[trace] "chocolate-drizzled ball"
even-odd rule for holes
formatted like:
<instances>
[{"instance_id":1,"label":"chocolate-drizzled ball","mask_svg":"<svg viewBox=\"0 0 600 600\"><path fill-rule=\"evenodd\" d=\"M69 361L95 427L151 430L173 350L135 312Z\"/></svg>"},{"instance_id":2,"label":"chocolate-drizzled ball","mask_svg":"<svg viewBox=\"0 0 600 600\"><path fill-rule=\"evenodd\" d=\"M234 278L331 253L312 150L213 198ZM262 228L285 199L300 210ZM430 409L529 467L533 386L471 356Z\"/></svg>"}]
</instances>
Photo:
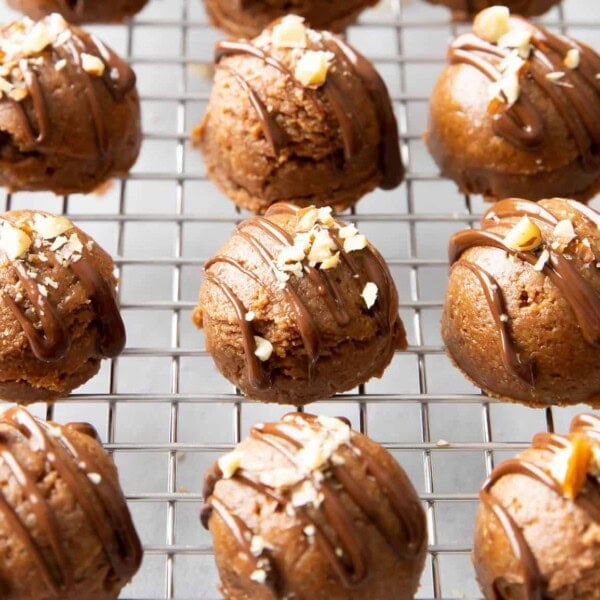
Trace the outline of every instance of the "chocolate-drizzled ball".
<instances>
[{"instance_id":1,"label":"chocolate-drizzled ball","mask_svg":"<svg viewBox=\"0 0 600 600\"><path fill-rule=\"evenodd\" d=\"M474 31L460 36L451 43L448 55L449 64L444 68L431 97L426 142L443 175L453 179L464 193L480 193L492 200L514 196L535 200L555 196L568 197L586 201L598 192L600 181L600 56L586 45L573 39L551 33L540 26L518 17L510 17L507 8L494 7L481 12L474 22Z\"/></svg>"},{"instance_id":2,"label":"chocolate-drizzled ball","mask_svg":"<svg viewBox=\"0 0 600 600\"><path fill-rule=\"evenodd\" d=\"M48 190L60 194L92 191L111 176L125 174L137 158L141 139L139 104L133 71L117 55L94 36L68 25L60 15L54 14L38 22L26 18L2 28L0 34L0 184L14 190Z\"/></svg>"},{"instance_id":3,"label":"chocolate-drizzled ball","mask_svg":"<svg viewBox=\"0 0 600 600\"><path fill-rule=\"evenodd\" d=\"M560 0L506 0L502 1L494 0L425 0L429 3L443 5L449 7L452 11L453 18L457 20L470 20L479 12L487 8L498 5L508 7L511 12L525 16L535 16L540 15L546 12L555 5L559 4Z\"/></svg>"},{"instance_id":4,"label":"chocolate-drizzled ball","mask_svg":"<svg viewBox=\"0 0 600 600\"><path fill-rule=\"evenodd\" d=\"M481 222L482 230L466 230L456 233L450 240L449 255L452 266L442 318L442 333L449 355L466 376L491 396L536 406L586 403L600 407L600 364L597 359L600 342L600 214L576 201L563 199L542 200L538 203L516 199L508 199L499 202L486 212Z\"/></svg>"},{"instance_id":5,"label":"chocolate-drizzled ball","mask_svg":"<svg viewBox=\"0 0 600 600\"><path fill-rule=\"evenodd\" d=\"M220 589L226 600L245 598L260 600L326 598L332 600L409 600L414 597L424 565L427 541L425 516L417 495L407 475L386 450L368 438L353 430L341 419L296 413L287 415L280 422L254 425L250 434L233 452L222 457L206 474L203 494L205 499L201 522L211 531L221 582Z\"/></svg>"},{"instance_id":6,"label":"chocolate-drizzled ball","mask_svg":"<svg viewBox=\"0 0 600 600\"><path fill-rule=\"evenodd\" d=\"M310 207L302 210L292 205L280 203L272 206L264 217L256 217L243 221L215 257L205 263L205 276L199 293L199 305L192 314L196 326L204 328L207 348L221 373L251 398L296 405L322 399L352 388L374 376L380 376L391 360L395 350L406 348L405 330L398 314L398 296L390 273L382 257L354 227L334 220L330 209Z\"/></svg>"},{"instance_id":7,"label":"chocolate-drizzled ball","mask_svg":"<svg viewBox=\"0 0 600 600\"><path fill-rule=\"evenodd\" d=\"M23 408L13 408L0 415L0 533L2 540L0 548L0 593L3 598L14 600L116 600L122 587L128 583L140 566L142 550L120 487L115 465L103 449L92 426L84 423L57 424L36 419Z\"/></svg>"},{"instance_id":8,"label":"chocolate-drizzled ball","mask_svg":"<svg viewBox=\"0 0 600 600\"><path fill-rule=\"evenodd\" d=\"M500 464L485 483L480 494L482 503L477 516L473 560L479 584L486 600L516 599L581 600L596 600L599 596L600 582L600 419L597 415L579 415L572 422L569 434L565 436L547 433L536 434L532 446L517 456Z\"/></svg>"},{"instance_id":9,"label":"chocolate-drizzled ball","mask_svg":"<svg viewBox=\"0 0 600 600\"><path fill-rule=\"evenodd\" d=\"M338 211L351 205L376 186L389 190L400 184L404 173L399 151L398 131L389 95L384 82L369 62L341 39L327 32L319 32L306 28L300 17L288 16L272 25L253 41L225 41L217 44L215 81L206 115L191 135L203 153L208 174L218 187L239 206L261 214L275 201L291 201L301 206L330 205Z\"/></svg>"},{"instance_id":10,"label":"chocolate-drizzled ball","mask_svg":"<svg viewBox=\"0 0 600 600\"><path fill-rule=\"evenodd\" d=\"M290 13L302 16L315 28L336 31L342 31L351 23L355 21L357 17L364 9L377 3L377 0L327 0L264 0L205 0L206 11L214 25L237 37L252 37L259 34L261 30L274 20Z\"/></svg>"},{"instance_id":11,"label":"chocolate-drizzled ball","mask_svg":"<svg viewBox=\"0 0 600 600\"><path fill-rule=\"evenodd\" d=\"M54 12L61 14L69 23L100 22L120 22L135 14L143 8L148 0L18 0L7 0L10 6L33 18L38 19Z\"/></svg>"},{"instance_id":12,"label":"chocolate-drizzled ball","mask_svg":"<svg viewBox=\"0 0 600 600\"><path fill-rule=\"evenodd\" d=\"M0 398L22 402L54 399L64 396L96 374L103 358L117 356L125 345L125 332L117 304L115 290L114 264L110 256L89 237L66 218L33 211L11 211L0 215Z\"/></svg>"}]
</instances>

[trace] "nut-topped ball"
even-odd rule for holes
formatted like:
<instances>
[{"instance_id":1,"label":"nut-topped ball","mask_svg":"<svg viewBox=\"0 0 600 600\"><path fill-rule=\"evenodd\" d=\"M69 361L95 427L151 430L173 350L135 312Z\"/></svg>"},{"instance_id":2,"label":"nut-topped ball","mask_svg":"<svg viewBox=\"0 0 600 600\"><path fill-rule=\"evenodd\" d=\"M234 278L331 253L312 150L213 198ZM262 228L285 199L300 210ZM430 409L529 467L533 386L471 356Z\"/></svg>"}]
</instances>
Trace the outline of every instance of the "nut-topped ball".
<instances>
[{"instance_id":1,"label":"nut-topped ball","mask_svg":"<svg viewBox=\"0 0 600 600\"><path fill-rule=\"evenodd\" d=\"M511 12L525 16L535 16L543 14L559 3L561 0L506 0L502 1L494 0L425 0L432 4L444 5L451 9L454 20L471 20L476 14L485 9L494 6L499 6L508 7Z\"/></svg>"},{"instance_id":2,"label":"nut-topped ball","mask_svg":"<svg viewBox=\"0 0 600 600\"><path fill-rule=\"evenodd\" d=\"M215 81L206 114L191 136L202 151L208 174L218 187L239 206L261 214L275 201L290 201L302 206L329 205L338 211L353 204L376 186L389 190L400 184L404 172L399 150L398 131L389 95L384 82L371 64L339 37L307 28L300 17L288 16L273 24L252 41L225 41L217 44Z\"/></svg>"},{"instance_id":3,"label":"nut-topped ball","mask_svg":"<svg viewBox=\"0 0 600 600\"><path fill-rule=\"evenodd\" d=\"M600 186L600 57L594 50L577 40L553 33L520 17L510 16L507 8L496 6L481 12L475 20L473 32L461 35L452 42L448 54L448 63L437 82L430 101L427 145L443 175L454 180L462 192L482 194L492 200L513 196L537 200L554 196L569 197L584 201L595 195Z\"/></svg>"},{"instance_id":4,"label":"nut-topped ball","mask_svg":"<svg viewBox=\"0 0 600 600\"><path fill-rule=\"evenodd\" d=\"M138 12L144 7L148 0L105 0L101 1L95 0L7 0L10 6L33 18L38 19L54 12L61 14L69 23L100 22L120 22Z\"/></svg>"},{"instance_id":5,"label":"nut-topped ball","mask_svg":"<svg viewBox=\"0 0 600 600\"><path fill-rule=\"evenodd\" d=\"M226 600L245 598L264 600L284 598L325 598L333 600L408 600L414 597L424 565L427 542L425 515L413 486L404 471L384 448L349 427L343 419L295 413L287 415L279 422L254 425L250 434L233 452L222 457L206 474L203 494L205 499L201 522L211 531L221 581L220 589Z\"/></svg>"},{"instance_id":6,"label":"nut-topped ball","mask_svg":"<svg viewBox=\"0 0 600 600\"><path fill-rule=\"evenodd\" d=\"M291 2L286 0L245 0L241 3L237 0L205 0L205 4L208 15L215 26L219 27L231 35L238 37L252 37L259 34L261 30L274 20L291 13L304 17L315 28L336 31L343 31L350 23L354 22L359 14L366 8L376 4L378 0L345 0L341 3L337 0L295 0Z\"/></svg>"},{"instance_id":7,"label":"nut-topped ball","mask_svg":"<svg viewBox=\"0 0 600 600\"><path fill-rule=\"evenodd\" d=\"M119 484L117 471L111 459L103 449L93 427L86 423L72 423L61 425L36 419L23 408L12 408L0 415L0 475L2 479L0 502L0 533L2 540L0 551L0 592L3 598L14 600L116 600L122 587L128 583L141 565L142 550Z\"/></svg>"},{"instance_id":8,"label":"nut-topped ball","mask_svg":"<svg viewBox=\"0 0 600 600\"><path fill-rule=\"evenodd\" d=\"M125 345L125 331L116 300L114 265L109 255L67 218L34 211L11 211L0 215L0 398L22 402L54 399L64 396L97 373L102 359L119 355Z\"/></svg>"},{"instance_id":9,"label":"nut-topped ball","mask_svg":"<svg viewBox=\"0 0 600 600\"><path fill-rule=\"evenodd\" d=\"M597 358L600 344L600 214L576 201L556 198L537 203L519 199L507 199L499 202L487 211L481 222L482 230L471 229L458 232L450 239L449 256L452 265L442 318L442 335L449 355L466 376L491 396L536 406L576 404L583 402L596 406L600 405L600 365Z\"/></svg>"},{"instance_id":10,"label":"nut-topped ball","mask_svg":"<svg viewBox=\"0 0 600 600\"><path fill-rule=\"evenodd\" d=\"M481 504L477 517L473 560L479 584L486 600L515 598L559 600L594 600L599 597L600 583L600 417L596 415L578 415L572 422L569 434L565 436L548 433L536 434L530 447L515 458L500 463L482 487Z\"/></svg>"},{"instance_id":11,"label":"nut-topped ball","mask_svg":"<svg viewBox=\"0 0 600 600\"><path fill-rule=\"evenodd\" d=\"M0 184L12 190L46 190L61 194L92 191L111 176L125 174L137 159L141 138L139 103L133 70L96 37L67 24L59 14L52 14L37 23L27 18L3 27L0 31L0 123L2 145L0 151Z\"/></svg>"},{"instance_id":12,"label":"nut-topped ball","mask_svg":"<svg viewBox=\"0 0 600 600\"><path fill-rule=\"evenodd\" d=\"M382 257L353 225L346 225L333 219L330 208L298 208L292 205L280 203L272 206L264 217L253 217L242 222L215 257L205 263L205 273L193 319L197 326L204 329L207 350L211 353L218 369L248 397L265 401L299 405L325 398L354 387L374 376L380 376L391 360L395 350L406 348L406 335L398 313L398 296L392 277Z\"/></svg>"}]
</instances>

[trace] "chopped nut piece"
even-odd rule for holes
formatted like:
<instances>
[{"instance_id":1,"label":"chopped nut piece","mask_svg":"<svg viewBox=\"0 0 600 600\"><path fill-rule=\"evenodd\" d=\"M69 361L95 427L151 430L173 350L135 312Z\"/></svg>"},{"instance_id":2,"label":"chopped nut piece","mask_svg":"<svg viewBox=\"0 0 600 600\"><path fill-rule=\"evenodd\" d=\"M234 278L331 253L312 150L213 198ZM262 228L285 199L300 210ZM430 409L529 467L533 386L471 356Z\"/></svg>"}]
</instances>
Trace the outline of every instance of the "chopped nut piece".
<instances>
[{"instance_id":1,"label":"chopped nut piece","mask_svg":"<svg viewBox=\"0 0 600 600\"><path fill-rule=\"evenodd\" d=\"M73 228L73 224L70 220L63 216L46 216L36 213L34 216L34 220L31 226L33 230L40 234L41 237L45 239L53 239L70 229Z\"/></svg>"},{"instance_id":2,"label":"chopped nut piece","mask_svg":"<svg viewBox=\"0 0 600 600\"><path fill-rule=\"evenodd\" d=\"M336 251L336 244L329 234L328 230L320 230L316 232L315 237L307 257L310 264L315 265L314 264L319 263L331 257L335 249Z\"/></svg>"},{"instance_id":3,"label":"chopped nut piece","mask_svg":"<svg viewBox=\"0 0 600 600\"><path fill-rule=\"evenodd\" d=\"M81 62L83 70L89 74L96 76L103 76L105 69L105 65L103 61L98 57L87 53L81 53Z\"/></svg>"},{"instance_id":4,"label":"chopped nut piece","mask_svg":"<svg viewBox=\"0 0 600 600\"><path fill-rule=\"evenodd\" d=\"M558 81L564 77L565 76L565 72L561 71L554 71L556 72L551 72L546 74L545 77L547 79L554 82Z\"/></svg>"},{"instance_id":5,"label":"chopped nut piece","mask_svg":"<svg viewBox=\"0 0 600 600\"><path fill-rule=\"evenodd\" d=\"M292 506L296 508L316 503L317 499L317 491L313 484L309 481L304 481L300 487L292 493L291 502Z\"/></svg>"},{"instance_id":6,"label":"chopped nut piece","mask_svg":"<svg viewBox=\"0 0 600 600\"><path fill-rule=\"evenodd\" d=\"M325 83L328 71L331 63L335 57L333 53L325 51L316 51L308 50L297 63L294 77L305 87L319 87Z\"/></svg>"},{"instance_id":7,"label":"chopped nut piece","mask_svg":"<svg viewBox=\"0 0 600 600\"><path fill-rule=\"evenodd\" d=\"M533 268L537 271L543 271L547 262L550 257L550 253L545 248L541 253L536 263Z\"/></svg>"},{"instance_id":8,"label":"chopped nut piece","mask_svg":"<svg viewBox=\"0 0 600 600\"><path fill-rule=\"evenodd\" d=\"M256 315L254 311L248 311L245 316L245 320L249 322L253 321L255 319Z\"/></svg>"},{"instance_id":9,"label":"chopped nut piece","mask_svg":"<svg viewBox=\"0 0 600 600\"><path fill-rule=\"evenodd\" d=\"M305 208L298 211L297 216L298 221L295 230L301 232L308 232L315 224L317 220L318 216L318 210L313 206Z\"/></svg>"},{"instance_id":10,"label":"chopped nut piece","mask_svg":"<svg viewBox=\"0 0 600 600\"><path fill-rule=\"evenodd\" d=\"M510 28L510 12L507 7L499 6L492 6L478 13L474 19L473 28L476 35L485 40L494 43L498 42L500 38L509 32Z\"/></svg>"},{"instance_id":11,"label":"chopped nut piece","mask_svg":"<svg viewBox=\"0 0 600 600\"><path fill-rule=\"evenodd\" d=\"M14 100L19 102L26 98L29 94L27 87L14 87L9 93L8 91L8 96Z\"/></svg>"},{"instance_id":12,"label":"chopped nut piece","mask_svg":"<svg viewBox=\"0 0 600 600\"><path fill-rule=\"evenodd\" d=\"M568 219L564 219L559 222L553 230L553 234L558 242L566 247L577 235L574 229L572 222Z\"/></svg>"},{"instance_id":13,"label":"chopped nut piece","mask_svg":"<svg viewBox=\"0 0 600 600\"><path fill-rule=\"evenodd\" d=\"M13 85L3 77L0 77L0 92L9 92L13 89Z\"/></svg>"},{"instance_id":14,"label":"chopped nut piece","mask_svg":"<svg viewBox=\"0 0 600 600\"><path fill-rule=\"evenodd\" d=\"M256 349L254 353L259 359L261 361L267 361L271 357L273 350L273 345L267 340L259 336L254 336L254 340L256 345Z\"/></svg>"},{"instance_id":15,"label":"chopped nut piece","mask_svg":"<svg viewBox=\"0 0 600 600\"><path fill-rule=\"evenodd\" d=\"M287 15L273 28L272 35L272 43L275 47L284 48L305 48L307 44L307 33L303 18L295 15Z\"/></svg>"},{"instance_id":16,"label":"chopped nut piece","mask_svg":"<svg viewBox=\"0 0 600 600\"><path fill-rule=\"evenodd\" d=\"M332 215L332 208L328 206L318 208L318 221L324 225L328 227L332 226L335 222Z\"/></svg>"},{"instance_id":17,"label":"chopped nut piece","mask_svg":"<svg viewBox=\"0 0 600 600\"><path fill-rule=\"evenodd\" d=\"M322 261L320 265L320 269L325 270L334 268L338 266L340 261L340 253L339 251L334 254L328 258Z\"/></svg>"},{"instance_id":18,"label":"chopped nut piece","mask_svg":"<svg viewBox=\"0 0 600 600\"><path fill-rule=\"evenodd\" d=\"M60 248L68 242L68 240L65 236L59 235L54 241L50 247L50 251L55 251Z\"/></svg>"},{"instance_id":19,"label":"chopped nut piece","mask_svg":"<svg viewBox=\"0 0 600 600\"><path fill-rule=\"evenodd\" d=\"M253 556L258 557L263 552L265 548L265 544L264 540L261 536L253 535L251 542L250 551Z\"/></svg>"},{"instance_id":20,"label":"chopped nut piece","mask_svg":"<svg viewBox=\"0 0 600 600\"><path fill-rule=\"evenodd\" d=\"M66 59L61 59L56 62L54 67L55 69L55 71L60 71L64 69L66 67L67 63Z\"/></svg>"},{"instance_id":21,"label":"chopped nut piece","mask_svg":"<svg viewBox=\"0 0 600 600\"><path fill-rule=\"evenodd\" d=\"M32 242L31 238L22 230L13 226L9 223L4 221L0 230L0 249L4 251L8 258L11 260L17 259L29 250Z\"/></svg>"},{"instance_id":22,"label":"chopped nut piece","mask_svg":"<svg viewBox=\"0 0 600 600\"><path fill-rule=\"evenodd\" d=\"M309 537L314 536L316 532L316 529L314 525L310 524L306 526L303 529L304 534Z\"/></svg>"},{"instance_id":23,"label":"chopped nut piece","mask_svg":"<svg viewBox=\"0 0 600 600\"><path fill-rule=\"evenodd\" d=\"M446 447L450 446L450 442L444 439L440 439L436 442L436 446L439 447Z\"/></svg>"},{"instance_id":24,"label":"chopped nut piece","mask_svg":"<svg viewBox=\"0 0 600 600\"><path fill-rule=\"evenodd\" d=\"M218 465L224 479L228 479L232 477L240 467L243 455L241 451L235 450L225 455L218 459Z\"/></svg>"},{"instance_id":25,"label":"chopped nut piece","mask_svg":"<svg viewBox=\"0 0 600 600\"><path fill-rule=\"evenodd\" d=\"M58 426L49 426L47 430L48 435L51 437L56 438L60 438L62 435L62 429Z\"/></svg>"},{"instance_id":26,"label":"chopped nut piece","mask_svg":"<svg viewBox=\"0 0 600 600\"><path fill-rule=\"evenodd\" d=\"M40 21L34 25L30 32L26 36L20 48L21 52L25 56L38 53L43 50L54 41L51 36L50 32L44 22Z\"/></svg>"},{"instance_id":27,"label":"chopped nut piece","mask_svg":"<svg viewBox=\"0 0 600 600\"><path fill-rule=\"evenodd\" d=\"M378 292L378 288L376 284L372 282L368 282L365 286L361 294L367 308L370 309L375 303L377 299Z\"/></svg>"},{"instance_id":28,"label":"chopped nut piece","mask_svg":"<svg viewBox=\"0 0 600 600\"><path fill-rule=\"evenodd\" d=\"M531 48L531 38L532 36L531 31L523 28L516 28L509 31L498 40L498 45L501 47L517 49L518 55L522 58L527 58L530 56Z\"/></svg>"},{"instance_id":29,"label":"chopped nut piece","mask_svg":"<svg viewBox=\"0 0 600 600\"><path fill-rule=\"evenodd\" d=\"M571 48L567 53L563 62L567 68L571 69L575 69L579 67L580 61L580 51L575 48Z\"/></svg>"},{"instance_id":30,"label":"chopped nut piece","mask_svg":"<svg viewBox=\"0 0 600 600\"><path fill-rule=\"evenodd\" d=\"M526 216L524 216L508 233L504 239L505 244L510 248L517 251L530 251L534 250L542 244L542 235L540 229L533 221Z\"/></svg>"},{"instance_id":31,"label":"chopped nut piece","mask_svg":"<svg viewBox=\"0 0 600 600\"><path fill-rule=\"evenodd\" d=\"M251 580L261 584L265 583L267 579L267 574L265 570L263 569L256 569L251 573L250 578Z\"/></svg>"},{"instance_id":32,"label":"chopped nut piece","mask_svg":"<svg viewBox=\"0 0 600 600\"><path fill-rule=\"evenodd\" d=\"M361 250L367 247L368 242L366 237L362 234L358 234L344 240L343 250L348 253L355 251Z\"/></svg>"},{"instance_id":33,"label":"chopped nut piece","mask_svg":"<svg viewBox=\"0 0 600 600\"><path fill-rule=\"evenodd\" d=\"M508 72L500 79L490 84L490 92L492 99L497 98L511 105L515 103L519 97L520 93L520 86L518 74L514 72Z\"/></svg>"},{"instance_id":34,"label":"chopped nut piece","mask_svg":"<svg viewBox=\"0 0 600 600\"><path fill-rule=\"evenodd\" d=\"M509 321L509 318L507 314L501 314L500 317L499 316L501 322L505 322L505 323Z\"/></svg>"},{"instance_id":35,"label":"chopped nut piece","mask_svg":"<svg viewBox=\"0 0 600 600\"><path fill-rule=\"evenodd\" d=\"M554 478L559 482L563 489L564 495L571 500L575 499L582 489L586 481L586 476L591 463L593 454L591 445L585 437L577 435L571 438L569 447L556 453L555 457L550 466L550 470Z\"/></svg>"},{"instance_id":36,"label":"chopped nut piece","mask_svg":"<svg viewBox=\"0 0 600 600\"><path fill-rule=\"evenodd\" d=\"M102 480L102 478L100 474L96 472L89 472L91 473L87 473L87 476L90 481L96 485L100 484Z\"/></svg>"},{"instance_id":37,"label":"chopped nut piece","mask_svg":"<svg viewBox=\"0 0 600 600\"><path fill-rule=\"evenodd\" d=\"M285 246L280 252L277 258L277 264L280 269L287 264L294 263L304 260L305 255L302 249L298 247L294 246Z\"/></svg>"},{"instance_id":38,"label":"chopped nut piece","mask_svg":"<svg viewBox=\"0 0 600 600\"><path fill-rule=\"evenodd\" d=\"M344 227L340 228L339 233L340 238L342 239L346 239L354 236L358 234L359 233L357 228L352 224L351 224Z\"/></svg>"}]
</instances>

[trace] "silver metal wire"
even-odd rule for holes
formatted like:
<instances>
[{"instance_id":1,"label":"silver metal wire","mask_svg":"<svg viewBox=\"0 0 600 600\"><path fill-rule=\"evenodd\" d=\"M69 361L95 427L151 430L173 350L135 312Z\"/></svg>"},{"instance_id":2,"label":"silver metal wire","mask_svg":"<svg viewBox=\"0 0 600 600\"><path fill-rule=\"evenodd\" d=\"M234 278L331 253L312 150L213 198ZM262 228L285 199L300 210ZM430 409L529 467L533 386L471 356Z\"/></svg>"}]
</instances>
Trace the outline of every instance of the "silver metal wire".
<instances>
[{"instance_id":1,"label":"silver metal wire","mask_svg":"<svg viewBox=\"0 0 600 600\"><path fill-rule=\"evenodd\" d=\"M137 71L144 114L144 147L140 161L129 177L118 180L101 198L58 198L28 194L6 195L5 208L39 207L68 214L112 252L122 281L121 302L130 338L125 352L67 401L39 408L40 414L60 420L89 420L97 426L119 468L124 488L145 548L144 567L121 596L130 599L218 598L210 538L202 531L197 517L201 501L201 475L209 463L240 440L254 421L276 418L291 408L248 403L215 372L200 335L190 322L203 264L243 216L217 193L204 174L197 152L189 147L189 132L203 111L210 92L211 46L221 35L209 26L199 0L151 0L147 9L126 26L97 27L98 33L128 58ZM476 225L485 208L480 199L460 196L453 184L443 181L424 150L425 108L433 81L444 63L447 40L461 28L450 22L446 11L415 0L384 0L379 8L366 13L359 24L349 30L349 37L380 69L389 84L399 121L403 154L409 173L400 191L372 194L348 214L383 252L393 272L401 295L401 312L411 341L407 352L398 354L384 376L338 398L307 407L308 411L347 415L357 427L387 447L407 469L422 497L429 524L429 557L418 598L473 598L479 595L469 560L478 486L497 460L525 448L532 434L541 429L565 428L572 414L583 408L536 411L489 401L459 375L444 355L438 329L446 275L446 241L454 230ZM567 0L543 19L555 29L576 34L600 48L600 12L584 0Z\"/></svg>"}]
</instances>

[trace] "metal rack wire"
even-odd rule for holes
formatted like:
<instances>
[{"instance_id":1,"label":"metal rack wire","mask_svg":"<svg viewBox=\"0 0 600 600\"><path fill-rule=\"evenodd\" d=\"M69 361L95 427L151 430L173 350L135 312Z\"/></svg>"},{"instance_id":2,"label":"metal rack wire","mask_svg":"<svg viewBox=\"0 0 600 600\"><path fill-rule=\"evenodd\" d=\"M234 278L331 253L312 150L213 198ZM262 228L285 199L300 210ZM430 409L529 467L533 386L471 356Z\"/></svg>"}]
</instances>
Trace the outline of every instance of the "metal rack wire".
<instances>
[{"instance_id":1,"label":"metal rack wire","mask_svg":"<svg viewBox=\"0 0 600 600\"><path fill-rule=\"evenodd\" d=\"M145 550L143 568L121 597L135 599L218 598L210 539L197 522L202 474L209 463L240 440L253 422L280 416L290 408L245 402L215 371L199 334L190 323L203 264L243 216L207 182L199 156L188 144L188 132L201 115L209 95L211 46L221 35L209 26L199 0L151 0L146 10L126 26L97 27L97 33L128 58L137 71L144 112L145 141L140 161L128 178L116 182L103 196L57 198L43 194L6 194L5 208L41 207L70 215L114 255L122 279L121 302L130 340L124 354L66 402L33 408L40 414L60 420L88 420L96 426L115 459ZM572 414L584 408L533 410L488 401L453 369L443 353L438 327L446 276L446 242L452 231L476 224L483 207L480 199L460 196L453 185L440 179L421 142L428 93L444 61L447 40L460 28L449 21L447 12L416 0L383 0L379 8L366 12L359 25L348 30L349 39L374 61L387 81L395 103L408 175L402 189L388 193L377 192L360 202L348 217L364 230L388 260L401 295L401 312L411 340L408 351L397 355L384 377L329 401L307 407L312 412L347 416L357 428L384 444L409 472L423 500L429 522L429 557L418 598L471 598L479 596L469 559L478 486L497 460L524 448L534 431L564 429ZM545 17L545 22L600 47L600 11L591 11L587 0L568 0ZM0 8L0 16L9 19L9 10Z\"/></svg>"}]
</instances>

